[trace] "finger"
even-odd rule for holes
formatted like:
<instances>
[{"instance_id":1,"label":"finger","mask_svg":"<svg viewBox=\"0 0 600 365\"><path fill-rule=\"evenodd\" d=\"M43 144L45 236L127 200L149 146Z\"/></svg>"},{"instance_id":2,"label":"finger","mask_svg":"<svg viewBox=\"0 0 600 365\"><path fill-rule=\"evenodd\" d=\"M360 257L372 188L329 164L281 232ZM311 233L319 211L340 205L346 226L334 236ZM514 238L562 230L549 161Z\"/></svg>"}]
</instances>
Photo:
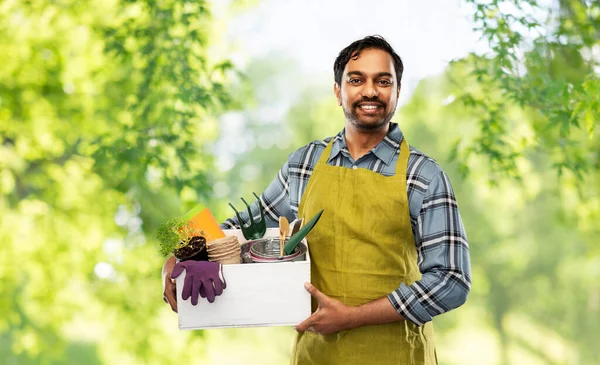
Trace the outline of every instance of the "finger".
<instances>
[{"instance_id":1,"label":"finger","mask_svg":"<svg viewBox=\"0 0 600 365\"><path fill-rule=\"evenodd\" d=\"M185 280L184 281L184 285L182 291L182 299L185 300L186 300L191 296L192 292L192 286L193 280L192 276L186 276Z\"/></svg>"},{"instance_id":2,"label":"finger","mask_svg":"<svg viewBox=\"0 0 600 365\"><path fill-rule=\"evenodd\" d=\"M202 298L206 298L206 291L204 287L204 285L200 285L200 291L199 289L200 295Z\"/></svg>"},{"instance_id":3,"label":"finger","mask_svg":"<svg viewBox=\"0 0 600 365\"><path fill-rule=\"evenodd\" d=\"M171 309L175 312L177 312L177 300L175 296L167 294L166 299L167 303L170 305Z\"/></svg>"},{"instance_id":4,"label":"finger","mask_svg":"<svg viewBox=\"0 0 600 365\"><path fill-rule=\"evenodd\" d=\"M222 294L223 293L223 289L222 284L220 280L213 280L212 283L214 287L215 291L215 295L218 296Z\"/></svg>"},{"instance_id":5,"label":"finger","mask_svg":"<svg viewBox=\"0 0 600 365\"><path fill-rule=\"evenodd\" d=\"M321 292L309 282L305 282L304 286L307 291L320 302L325 301L330 298Z\"/></svg>"},{"instance_id":6,"label":"finger","mask_svg":"<svg viewBox=\"0 0 600 365\"><path fill-rule=\"evenodd\" d=\"M315 317L316 316L312 315L305 320L297 326L296 327L296 331L300 332L304 332L308 330L314 323L315 319Z\"/></svg>"},{"instance_id":7,"label":"finger","mask_svg":"<svg viewBox=\"0 0 600 365\"><path fill-rule=\"evenodd\" d=\"M170 288L168 283L165 283L164 287L163 285L163 300L164 300L166 304L167 302L168 304L167 293L171 291L171 288Z\"/></svg>"},{"instance_id":8,"label":"finger","mask_svg":"<svg viewBox=\"0 0 600 365\"><path fill-rule=\"evenodd\" d=\"M174 285L171 289L167 288L164 293L164 297L169 305L170 305L172 310L177 313L177 304L176 291Z\"/></svg>"},{"instance_id":9,"label":"finger","mask_svg":"<svg viewBox=\"0 0 600 365\"><path fill-rule=\"evenodd\" d=\"M198 297L201 283L199 280L195 280L192 282L191 299L191 304L195 306L196 305L198 304Z\"/></svg>"},{"instance_id":10,"label":"finger","mask_svg":"<svg viewBox=\"0 0 600 365\"><path fill-rule=\"evenodd\" d=\"M226 288L226 282L223 273L223 266L221 265L219 272L219 278L221 282L223 290L224 289Z\"/></svg>"},{"instance_id":11,"label":"finger","mask_svg":"<svg viewBox=\"0 0 600 365\"><path fill-rule=\"evenodd\" d=\"M171 279L175 279L176 278L182 273L185 268L185 265L182 263L177 263L174 267L172 272L171 273Z\"/></svg>"},{"instance_id":12,"label":"finger","mask_svg":"<svg viewBox=\"0 0 600 365\"><path fill-rule=\"evenodd\" d=\"M314 326L311 326L307 328L306 331L308 332L312 332L317 334L321 334L319 332L315 330Z\"/></svg>"},{"instance_id":13,"label":"finger","mask_svg":"<svg viewBox=\"0 0 600 365\"><path fill-rule=\"evenodd\" d=\"M209 303L213 303L215 299L215 291L212 285L212 281L210 280L204 280L203 283L204 288L206 293L207 301L208 299Z\"/></svg>"}]
</instances>

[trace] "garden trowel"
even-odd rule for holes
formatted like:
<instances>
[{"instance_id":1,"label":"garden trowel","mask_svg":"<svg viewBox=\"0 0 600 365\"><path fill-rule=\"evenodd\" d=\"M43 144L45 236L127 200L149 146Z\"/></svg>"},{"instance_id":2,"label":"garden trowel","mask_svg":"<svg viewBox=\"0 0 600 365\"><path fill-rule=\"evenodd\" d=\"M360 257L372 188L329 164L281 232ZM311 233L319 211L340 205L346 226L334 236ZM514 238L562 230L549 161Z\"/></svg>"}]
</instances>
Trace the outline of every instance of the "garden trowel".
<instances>
[{"instance_id":1,"label":"garden trowel","mask_svg":"<svg viewBox=\"0 0 600 365\"><path fill-rule=\"evenodd\" d=\"M321 216L324 210L319 211L316 215L294 234L290 237L284 248L285 255L289 255L294 252L296 247L302 240L312 229L316 224Z\"/></svg>"}]
</instances>

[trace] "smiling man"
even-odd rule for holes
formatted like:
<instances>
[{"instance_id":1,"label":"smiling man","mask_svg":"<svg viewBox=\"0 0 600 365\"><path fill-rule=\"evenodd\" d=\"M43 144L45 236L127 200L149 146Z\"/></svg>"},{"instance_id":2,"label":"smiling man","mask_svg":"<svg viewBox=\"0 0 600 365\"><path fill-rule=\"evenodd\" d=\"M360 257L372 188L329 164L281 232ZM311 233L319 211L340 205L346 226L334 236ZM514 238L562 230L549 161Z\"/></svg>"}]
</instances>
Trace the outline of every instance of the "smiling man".
<instances>
[{"instance_id":1,"label":"smiling man","mask_svg":"<svg viewBox=\"0 0 600 365\"><path fill-rule=\"evenodd\" d=\"M334 92L345 116L345 127L336 136L312 142L293 153L261 197L269 227L277 227L279 216L309 219L324 208L320 221L308 236L311 258L311 283L305 285L313 297L313 314L297 327L298 334L291 364L393 364L428 365L437 363L431 318L463 305L470 290L470 261L467 240L453 191L447 176L436 162L408 144L398 125L390 122L396 110L403 70L402 60L387 42L379 36L369 36L355 42L341 51L334 64ZM172 281L166 280L164 294L174 309L175 300ZM238 228L240 223L234 217L223 224L222 228ZM252 208L257 217L259 212L255 203ZM170 274L170 266L166 264L166 274Z\"/></svg>"}]
</instances>

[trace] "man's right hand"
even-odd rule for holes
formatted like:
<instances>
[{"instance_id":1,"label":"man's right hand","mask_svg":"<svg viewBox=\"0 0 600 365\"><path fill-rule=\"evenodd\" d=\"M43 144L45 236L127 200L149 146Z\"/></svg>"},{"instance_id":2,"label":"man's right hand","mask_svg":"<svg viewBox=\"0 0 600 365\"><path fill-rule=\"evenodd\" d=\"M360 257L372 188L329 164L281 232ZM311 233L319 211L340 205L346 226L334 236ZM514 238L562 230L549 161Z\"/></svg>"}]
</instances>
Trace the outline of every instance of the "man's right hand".
<instances>
[{"instance_id":1,"label":"man's right hand","mask_svg":"<svg viewBox=\"0 0 600 365\"><path fill-rule=\"evenodd\" d=\"M163 298L165 302L169 304L174 312L177 312L177 305L176 286L175 281L171 278L171 274L176 263L176 259L172 256L166 260L164 264L162 269L163 285Z\"/></svg>"}]
</instances>

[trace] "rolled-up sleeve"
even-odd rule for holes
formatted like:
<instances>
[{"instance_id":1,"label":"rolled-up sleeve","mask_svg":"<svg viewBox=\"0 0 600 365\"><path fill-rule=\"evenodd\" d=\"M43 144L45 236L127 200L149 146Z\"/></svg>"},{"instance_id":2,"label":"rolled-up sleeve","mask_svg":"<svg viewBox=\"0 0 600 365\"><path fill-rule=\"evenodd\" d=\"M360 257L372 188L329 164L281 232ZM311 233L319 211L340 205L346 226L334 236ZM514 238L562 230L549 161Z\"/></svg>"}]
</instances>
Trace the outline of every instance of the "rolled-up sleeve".
<instances>
[{"instance_id":1,"label":"rolled-up sleeve","mask_svg":"<svg viewBox=\"0 0 600 365\"><path fill-rule=\"evenodd\" d=\"M388 299L401 316L419 326L431 321L434 316L447 312L458 307L464 303L470 290L471 280L471 272L469 250L467 239L452 187L446 174L441 170L431 181L426 191L416 225L415 243L418 256L418 266L423 278L410 285L401 284L399 288L388 294Z\"/></svg>"}]
</instances>

